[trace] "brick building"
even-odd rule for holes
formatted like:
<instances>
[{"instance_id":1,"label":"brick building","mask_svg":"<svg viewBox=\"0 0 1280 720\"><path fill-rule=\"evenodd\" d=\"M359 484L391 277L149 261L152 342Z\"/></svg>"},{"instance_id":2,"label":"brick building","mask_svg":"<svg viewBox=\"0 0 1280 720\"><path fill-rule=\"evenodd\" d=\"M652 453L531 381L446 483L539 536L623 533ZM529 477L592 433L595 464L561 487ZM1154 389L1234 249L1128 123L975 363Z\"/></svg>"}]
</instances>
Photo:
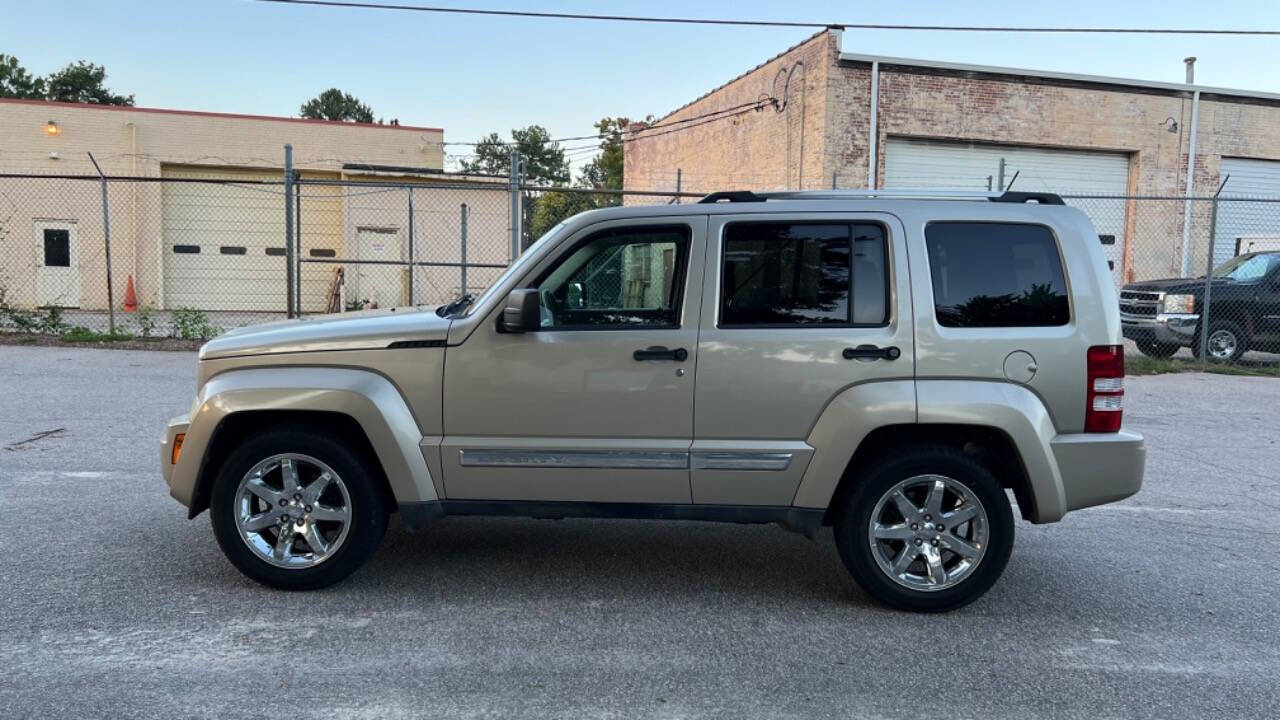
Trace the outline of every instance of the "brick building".
<instances>
[{"instance_id":1,"label":"brick building","mask_svg":"<svg viewBox=\"0 0 1280 720\"><path fill-rule=\"evenodd\" d=\"M1223 194L1280 196L1280 94L863 55L843 51L840 31L828 30L817 34L651 124L624 146L627 190L675 190L678 178L682 190L943 187L1000 190L1016 177L1015 189L1098 196L1137 195L1213 195L1223 177L1232 177ZM1117 281L1195 271L1203 268L1208 236L1208 203L1167 202L1148 208L1135 200L1076 200L1092 217L1109 246ZM1224 212L1218 217L1218 238L1271 231L1268 225ZM1233 243L1214 241L1218 261L1233 254ZM1188 179L1188 159L1194 155L1194 175ZM1189 204L1192 223L1183 219Z\"/></svg>"},{"instance_id":2,"label":"brick building","mask_svg":"<svg viewBox=\"0 0 1280 720\"><path fill-rule=\"evenodd\" d=\"M507 263L509 226L504 180L443 173L442 129L217 113L0 99L0 176L0 217L0 285L7 303L20 308L59 307L95 311L106 309L108 268L101 188L96 181L66 179L58 176L97 176L90 152L107 175L142 179L109 182L110 257L116 309L121 306L126 282L132 277L139 304L161 310L188 307L211 311L283 313L285 306L283 146L291 143L300 178L323 181L372 180L421 186L412 234L404 190L356 191L335 185L309 185L297 202L300 255L318 260L301 266L301 308L315 312L326 308L335 267L344 259L404 262L413 237L415 261L457 262L461 204L469 204L473 263ZM385 306L413 300L425 303L457 292L458 270L451 267L416 267L412 285L406 268L355 264L346 271L347 294ZM495 271L479 270L471 282L483 284Z\"/></svg>"}]
</instances>

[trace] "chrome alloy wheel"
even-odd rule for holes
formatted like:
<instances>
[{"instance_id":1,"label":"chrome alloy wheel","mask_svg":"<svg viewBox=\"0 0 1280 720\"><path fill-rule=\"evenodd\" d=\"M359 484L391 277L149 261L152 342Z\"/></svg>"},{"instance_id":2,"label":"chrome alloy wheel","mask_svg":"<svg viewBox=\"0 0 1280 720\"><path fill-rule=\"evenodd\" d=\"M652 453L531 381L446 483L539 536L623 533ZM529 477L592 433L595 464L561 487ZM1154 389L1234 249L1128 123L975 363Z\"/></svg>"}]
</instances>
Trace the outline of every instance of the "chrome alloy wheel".
<instances>
[{"instance_id":1,"label":"chrome alloy wheel","mask_svg":"<svg viewBox=\"0 0 1280 720\"><path fill-rule=\"evenodd\" d=\"M882 495L871 514L869 538L871 552L881 570L896 583L913 590L930 592L951 588L970 576L981 562L988 544L989 524L986 510L972 490L954 479L939 475L918 475L899 482Z\"/></svg>"},{"instance_id":2,"label":"chrome alloy wheel","mask_svg":"<svg viewBox=\"0 0 1280 720\"><path fill-rule=\"evenodd\" d=\"M272 456L258 463L245 474L236 491L234 517L238 533L255 555L271 565L288 569L304 569L317 565L333 555L346 540L352 519L351 499L347 487L337 473L316 458L290 452Z\"/></svg>"},{"instance_id":3,"label":"chrome alloy wheel","mask_svg":"<svg viewBox=\"0 0 1280 720\"><path fill-rule=\"evenodd\" d=\"M1207 352L1210 357L1217 360L1230 360L1236 353L1239 341L1236 335L1233 331L1225 329L1217 329L1212 332L1207 340Z\"/></svg>"}]
</instances>

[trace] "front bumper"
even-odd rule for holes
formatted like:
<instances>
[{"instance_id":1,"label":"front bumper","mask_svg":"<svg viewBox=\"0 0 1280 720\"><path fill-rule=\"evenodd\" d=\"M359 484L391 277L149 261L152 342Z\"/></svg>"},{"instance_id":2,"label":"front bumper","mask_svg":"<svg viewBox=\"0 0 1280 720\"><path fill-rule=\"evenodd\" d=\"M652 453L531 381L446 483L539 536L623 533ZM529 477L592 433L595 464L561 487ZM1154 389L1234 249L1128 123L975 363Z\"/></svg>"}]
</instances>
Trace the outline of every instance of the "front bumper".
<instances>
[{"instance_id":1,"label":"front bumper","mask_svg":"<svg viewBox=\"0 0 1280 720\"><path fill-rule=\"evenodd\" d=\"M175 488L175 470L177 466L172 461L173 446L177 435L186 433L190 425L190 415L180 415L169 420L161 440L160 455L160 460L162 475L171 495L185 505L190 505L190 488ZM189 449L184 444L184 450Z\"/></svg>"},{"instance_id":2,"label":"front bumper","mask_svg":"<svg viewBox=\"0 0 1280 720\"><path fill-rule=\"evenodd\" d=\"M1199 321L1199 314L1183 314L1161 313L1154 316L1143 316L1131 315L1121 312L1122 333L1125 338L1137 342L1150 342L1162 344L1183 346L1190 345L1198 327Z\"/></svg>"},{"instance_id":3,"label":"front bumper","mask_svg":"<svg viewBox=\"0 0 1280 720\"><path fill-rule=\"evenodd\" d=\"M1116 433L1087 433L1058 435L1051 442L1051 448L1061 476L1067 512L1121 500L1135 494L1141 488L1145 462L1145 449L1143 437L1138 434L1122 430Z\"/></svg>"}]
</instances>

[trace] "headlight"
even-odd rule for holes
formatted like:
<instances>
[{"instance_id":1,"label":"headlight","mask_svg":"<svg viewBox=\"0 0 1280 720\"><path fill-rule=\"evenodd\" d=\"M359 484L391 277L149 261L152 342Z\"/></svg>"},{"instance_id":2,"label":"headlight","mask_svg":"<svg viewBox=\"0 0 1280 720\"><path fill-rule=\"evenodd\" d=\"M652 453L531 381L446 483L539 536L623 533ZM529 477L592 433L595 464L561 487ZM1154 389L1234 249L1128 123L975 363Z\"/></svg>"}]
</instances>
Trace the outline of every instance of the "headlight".
<instances>
[{"instance_id":1,"label":"headlight","mask_svg":"<svg viewBox=\"0 0 1280 720\"><path fill-rule=\"evenodd\" d=\"M1180 313L1189 314L1194 312L1195 298L1193 295L1185 294L1171 294L1164 297L1162 304L1161 312L1166 313Z\"/></svg>"}]
</instances>

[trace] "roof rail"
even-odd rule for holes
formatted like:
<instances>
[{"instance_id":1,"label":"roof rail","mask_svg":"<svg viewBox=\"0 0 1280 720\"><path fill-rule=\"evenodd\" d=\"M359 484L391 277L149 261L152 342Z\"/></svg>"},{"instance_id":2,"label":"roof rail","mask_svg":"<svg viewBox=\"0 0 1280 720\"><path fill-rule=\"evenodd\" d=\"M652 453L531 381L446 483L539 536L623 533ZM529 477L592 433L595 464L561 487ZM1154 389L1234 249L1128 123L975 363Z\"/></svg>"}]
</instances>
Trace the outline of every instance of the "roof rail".
<instances>
[{"instance_id":1,"label":"roof rail","mask_svg":"<svg viewBox=\"0 0 1280 720\"><path fill-rule=\"evenodd\" d=\"M749 191L722 191L712 193L700 199L698 203L737 202L761 202L771 200L829 200L852 199L935 199L958 200L986 200L992 202L1017 203L1035 202L1040 204L1057 205L1065 204L1058 194L1043 192L1024 192L1014 191L996 192L959 189L910 189L780 191L755 192Z\"/></svg>"}]
</instances>

